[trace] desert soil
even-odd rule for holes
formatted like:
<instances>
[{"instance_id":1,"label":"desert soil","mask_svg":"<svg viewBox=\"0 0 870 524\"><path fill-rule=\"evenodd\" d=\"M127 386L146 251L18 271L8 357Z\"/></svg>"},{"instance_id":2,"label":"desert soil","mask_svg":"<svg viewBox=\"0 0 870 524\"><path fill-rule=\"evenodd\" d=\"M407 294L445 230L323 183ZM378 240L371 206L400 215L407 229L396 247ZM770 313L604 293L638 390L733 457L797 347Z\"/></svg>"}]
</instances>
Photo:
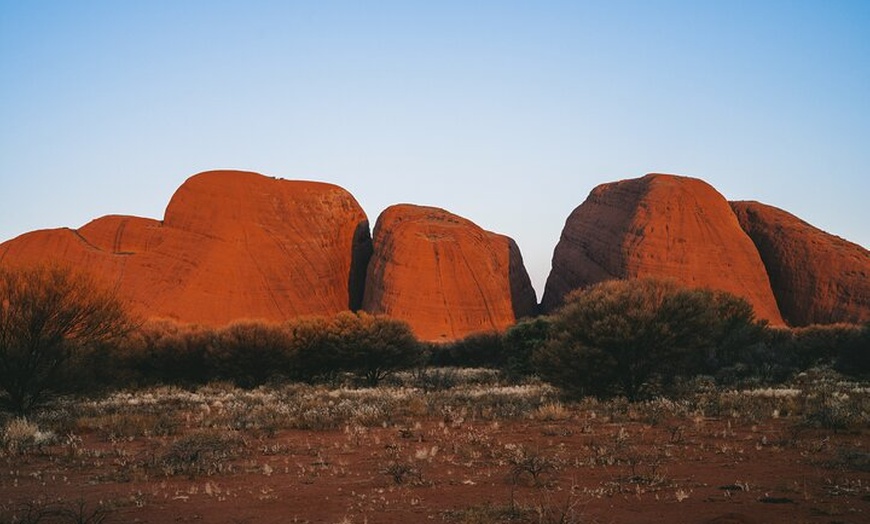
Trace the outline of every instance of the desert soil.
<instances>
[{"instance_id":1,"label":"desert soil","mask_svg":"<svg viewBox=\"0 0 870 524\"><path fill-rule=\"evenodd\" d=\"M574 413L560 420L467 421L422 419L409 425L371 428L353 426L323 431L234 432L223 455L186 457L200 469L170 469L166 461L168 450L182 435L112 440L95 432L36 450L4 455L0 461L0 516L10 521L53 508L74 509L82 521L158 523L173 522L248 523L580 522L611 523L642 522L776 522L849 523L870 522L870 467L867 429L833 431L806 427L785 419L769 419L760 423L747 420L698 418L688 420L616 421L589 413Z\"/></svg>"}]
</instances>

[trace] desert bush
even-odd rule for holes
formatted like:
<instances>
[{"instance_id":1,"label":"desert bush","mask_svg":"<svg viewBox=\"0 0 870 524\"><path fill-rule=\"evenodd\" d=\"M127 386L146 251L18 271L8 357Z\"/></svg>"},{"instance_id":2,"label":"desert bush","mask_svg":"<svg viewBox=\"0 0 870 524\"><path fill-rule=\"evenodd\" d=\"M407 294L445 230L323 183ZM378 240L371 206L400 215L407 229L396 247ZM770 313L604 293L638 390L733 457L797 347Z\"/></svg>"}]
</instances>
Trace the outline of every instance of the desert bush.
<instances>
[{"instance_id":1,"label":"desert bush","mask_svg":"<svg viewBox=\"0 0 870 524\"><path fill-rule=\"evenodd\" d=\"M3 430L2 437L2 441L5 448L12 453L19 453L27 450L31 448L37 448L52 443L56 437L52 432L42 431L36 423L32 422L25 418L14 418L7 422Z\"/></svg>"},{"instance_id":2,"label":"desert bush","mask_svg":"<svg viewBox=\"0 0 870 524\"><path fill-rule=\"evenodd\" d=\"M7 522L19 524L53 523L66 524L101 524L107 520L113 510L101 502L91 508L83 498L72 502L61 501L50 503L39 500L35 500L24 503L13 509L11 515L5 515L0 511L0 522Z\"/></svg>"},{"instance_id":3,"label":"desert bush","mask_svg":"<svg viewBox=\"0 0 870 524\"><path fill-rule=\"evenodd\" d=\"M291 335L289 331L282 325L248 321L232 324L216 333L214 343L208 347L207 357L214 369L215 379L229 381L240 387L251 388L276 380L292 373Z\"/></svg>"},{"instance_id":4,"label":"desert bush","mask_svg":"<svg viewBox=\"0 0 870 524\"><path fill-rule=\"evenodd\" d=\"M391 478L396 485L401 485L410 482L417 484L422 483L422 475L420 469L410 462L402 460L391 460L381 468L381 473Z\"/></svg>"},{"instance_id":5,"label":"desert bush","mask_svg":"<svg viewBox=\"0 0 870 524\"><path fill-rule=\"evenodd\" d=\"M533 354L547 343L550 332L550 321L548 317L537 317L537 318L521 321L506 331L504 336L502 365L505 372L508 377L515 379L533 374L534 370L532 359Z\"/></svg>"},{"instance_id":6,"label":"desert bush","mask_svg":"<svg viewBox=\"0 0 870 524\"><path fill-rule=\"evenodd\" d=\"M477 368L481 367L500 368L504 363L504 338L502 334L497 332L483 332L469 335L462 339L447 343L432 344L429 349L429 365L439 367L468 367Z\"/></svg>"},{"instance_id":7,"label":"desert bush","mask_svg":"<svg viewBox=\"0 0 870 524\"><path fill-rule=\"evenodd\" d=\"M445 391L431 392L426 397L431 410L443 412L446 418L456 419L456 414L461 414L460 418L469 418L485 420L499 420L528 417L536 413L541 406L553 403L557 396L557 391L549 385L528 384L524 385L502 386L495 385L460 387Z\"/></svg>"},{"instance_id":8,"label":"desert bush","mask_svg":"<svg viewBox=\"0 0 870 524\"><path fill-rule=\"evenodd\" d=\"M82 353L118 339L129 330L130 324L120 301L111 293L100 288L91 278L61 267L35 267L20 269L0 268L0 402L8 408L20 414L27 413L54 395L74 389L83 368L75 365Z\"/></svg>"},{"instance_id":9,"label":"desert bush","mask_svg":"<svg viewBox=\"0 0 870 524\"><path fill-rule=\"evenodd\" d=\"M561 402L553 402L547 404L541 405L538 409L534 411L533 416L536 420L546 421L568 420L571 416L571 411L565 407Z\"/></svg>"},{"instance_id":10,"label":"desert bush","mask_svg":"<svg viewBox=\"0 0 870 524\"><path fill-rule=\"evenodd\" d=\"M217 342L217 334L213 329L201 326L178 323L166 320L158 320L146 323L128 338L118 357L119 362L118 367L127 369L133 385L149 385L160 384L189 386L205 384L215 379L216 373L213 361L209 356Z\"/></svg>"},{"instance_id":11,"label":"desert bush","mask_svg":"<svg viewBox=\"0 0 870 524\"><path fill-rule=\"evenodd\" d=\"M286 326L289 332L291 346L289 350L292 363L290 373L292 378L309 382L329 380L335 377L339 370L338 356L330 349L328 332L329 328L329 319L325 317L302 317L288 322Z\"/></svg>"},{"instance_id":12,"label":"desert bush","mask_svg":"<svg viewBox=\"0 0 870 524\"><path fill-rule=\"evenodd\" d=\"M831 325L815 325L792 329L791 350L796 361L796 365L799 370L803 370L820 365L832 365L837 362L841 354L851 353L856 357L862 352L858 349L852 350L858 346L864 330L859 326L848 324L833 324Z\"/></svg>"},{"instance_id":13,"label":"desert bush","mask_svg":"<svg viewBox=\"0 0 870 524\"><path fill-rule=\"evenodd\" d=\"M595 395L599 396L624 395L631 400L660 394L673 386L675 379L692 376L721 362L737 359L746 345L757 343L763 332L763 324L756 321L751 308L744 300L721 292L685 288L671 281L642 279L623 281L611 281L569 294L564 307L552 317L550 341L534 353L533 362L540 375L562 389L569 396Z\"/></svg>"},{"instance_id":14,"label":"desert bush","mask_svg":"<svg viewBox=\"0 0 870 524\"><path fill-rule=\"evenodd\" d=\"M237 456L244 443L240 437L226 432L201 431L187 435L174 442L160 458L160 465L164 473L169 476L182 474L192 477L198 475L211 475L227 471L230 466L229 462Z\"/></svg>"},{"instance_id":15,"label":"desert bush","mask_svg":"<svg viewBox=\"0 0 870 524\"><path fill-rule=\"evenodd\" d=\"M292 360L296 378L308 381L335 381L341 372L350 372L361 378L367 386L375 386L396 371L413 367L421 360L421 350L408 325L404 322L386 317L375 316L362 312L357 313L343 312L332 318L311 318L295 321L290 324Z\"/></svg>"},{"instance_id":16,"label":"desert bush","mask_svg":"<svg viewBox=\"0 0 870 524\"><path fill-rule=\"evenodd\" d=\"M549 475L559 470L562 464L561 460L554 456L548 455L543 453L538 450L528 449L520 445L507 445L508 454L507 461L510 466L510 479L513 484L518 484L524 480L529 481L535 486L541 486Z\"/></svg>"},{"instance_id":17,"label":"desert bush","mask_svg":"<svg viewBox=\"0 0 870 524\"><path fill-rule=\"evenodd\" d=\"M87 431L95 431L105 440L111 441L156 436L166 436L175 434L180 424L169 412L163 412L158 414L124 411L109 414L81 417L78 422L78 428Z\"/></svg>"},{"instance_id":18,"label":"desert bush","mask_svg":"<svg viewBox=\"0 0 870 524\"><path fill-rule=\"evenodd\" d=\"M410 385L420 389L425 392L434 391L441 391L450 389L456 386L460 380L460 376L456 368L447 368L421 367L411 375Z\"/></svg>"},{"instance_id":19,"label":"desert bush","mask_svg":"<svg viewBox=\"0 0 870 524\"><path fill-rule=\"evenodd\" d=\"M375 387L385 378L396 371L413 367L420 361L421 353L419 346L409 326L404 322L386 317L370 315L364 312L354 313L347 312L336 315L330 323L328 333L328 348L337 357L336 368L342 370L353 372L362 378L368 386Z\"/></svg>"},{"instance_id":20,"label":"desert bush","mask_svg":"<svg viewBox=\"0 0 870 524\"><path fill-rule=\"evenodd\" d=\"M794 381L794 386L801 391L800 398L802 402L800 409L804 425L836 430L868 427L870 423L870 395L866 388L844 380L844 377L832 369L824 367L815 367L799 374Z\"/></svg>"},{"instance_id":21,"label":"desert bush","mask_svg":"<svg viewBox=\"0 0 870 524\"><path fill-rule=\"evenodd\" d=\"M781 327L767 327L760 332L759 340L754 340L741 347L727 353L725 358L715 359L713 365L709 365L706 370L720 386L747 388L780 383L788 379L798 368L795 356L791 346L792 342L792 329Z\"/></svg>"},{"instance_id":22,"label":"desert bush","mask_svg":"<svg viewBox=\"0 0 870 524\"><path fill-rule=\"evenodd\" d=\"M839 352L835 366L839 372L852 376L867 377L870 373L870 322L864 324L861 328L857 328L857 331L851 339L850 343L842 346Z\"/></svg>"}]
</instances>

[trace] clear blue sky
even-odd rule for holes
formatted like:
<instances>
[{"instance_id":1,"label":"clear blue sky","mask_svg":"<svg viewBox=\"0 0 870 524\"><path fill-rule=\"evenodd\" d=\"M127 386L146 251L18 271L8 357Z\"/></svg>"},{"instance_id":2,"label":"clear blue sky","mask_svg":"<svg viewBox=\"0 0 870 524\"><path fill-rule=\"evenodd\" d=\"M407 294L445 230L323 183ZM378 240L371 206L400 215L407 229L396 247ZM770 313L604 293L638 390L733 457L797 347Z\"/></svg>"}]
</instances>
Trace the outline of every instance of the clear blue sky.
<instances>
[{"instance_id":1,"label":"clear blue sky","mask_svg":"<svg viewBox=\"0 0 870 524\"><path fill-rule=\"evenodd\" d=\"M0 1L0 241L40 227L79 226L100 215L118 213L160 218L173 191L190 175L213 168L241 168L281 177L323 180L339 184L355 195L373 223L383 208L399 201L440 206L517 240L539 295L548 272L552 253L567 215L600 183L661 171L702 177L730 199L754 199L784 208L818 227L868 247L870 231L870 1L511 2L431 1L362 2L300 1Z\"/></svg>"}]
</instances>

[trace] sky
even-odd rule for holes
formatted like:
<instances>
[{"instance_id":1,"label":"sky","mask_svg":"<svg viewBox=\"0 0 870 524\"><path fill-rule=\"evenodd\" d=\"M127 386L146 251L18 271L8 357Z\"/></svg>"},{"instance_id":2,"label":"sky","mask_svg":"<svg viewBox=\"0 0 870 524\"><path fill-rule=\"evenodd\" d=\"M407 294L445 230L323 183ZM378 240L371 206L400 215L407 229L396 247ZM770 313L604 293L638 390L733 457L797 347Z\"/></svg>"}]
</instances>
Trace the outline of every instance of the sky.
<instances>
[{"instance_id":1,"label":"sky","mask_svg":"<svg viewBox=\"0 0 870 524\"><path fill-rule=\"evenodd\" d=\"M237 1L153 0L147 1L0 1L0 242L34 229L81 226L102 214L127 214L160 219L172 193L189 176L210 169L234 168L290 179L322 180L342 186L355 196L373 224L381 210L395 203L433 204L516 239L539 297L565 220L597 184L659 172L703 178L730 200L756 200L780 207L826 231L870 248L870 1L451 1Z\"/></svg>"}]
</instances>

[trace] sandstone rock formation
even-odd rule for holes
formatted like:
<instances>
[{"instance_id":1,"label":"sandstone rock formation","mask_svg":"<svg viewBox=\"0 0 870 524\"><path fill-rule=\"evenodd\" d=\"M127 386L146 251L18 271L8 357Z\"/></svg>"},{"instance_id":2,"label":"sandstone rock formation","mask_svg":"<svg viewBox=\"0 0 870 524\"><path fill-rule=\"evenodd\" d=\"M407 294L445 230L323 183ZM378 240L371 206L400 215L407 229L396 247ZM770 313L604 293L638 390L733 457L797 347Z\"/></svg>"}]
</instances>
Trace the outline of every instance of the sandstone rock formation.
<instances>
[{"instance_id":1,"label":"sandstone rock formation","mask_svg":"<svg viewBox=\"0 0 870 524\"><path fill-rule=\"evenodd\" d=\"M374 250L368 269L363 305L363 309L371 313L388 315L408 322L418 337L424 340L452 340L477 332L506 329L521 317L533 314L536 308L536 298L516 244L508 237L486 231L470 221L438 208L409 205L396 205L385 210L378 218L373 236Z\"/></svg>"},{"instance_id":2,"label":"sandstone rock formation","mask_svg":"<svg viewBox=\"0 0 870 524\"><path fill-rule=\"evenodd\" d=\"M648 277L672 278L687 285L727 291L746 298L754 307L757 316L778 325L783 323L760 257L753 243L742 229L725 198L708 184L698 179L670 175L650 174L644 177L599 185L567 219L561 238L554 252L552 269L547 281L542 306L544 310L551 311L560 305L569 291L609 279Z\"/></svg>"},{"instance_id":3,"label":"sandstone rock formation","mask_svg":"<svg viewBox=\"0 0 870 524\"><path fill-rule=\"evenodd\" d=\"M129 302L132 311L143 316L170 318L185 322L219 325L243 318L282 320L302 315L329 314L360 306L364 274L371 248L367 217L353 197L340 187L324 183L279 180L248 172L214 171L192 176L180 187L170 201L163 222L130 216L109 216L97 219L77 230L65 229L35 231L0 244L0 264L7 265L55 262L86 270L117 290L120 297Z\"/></svg>"},{"instance_id":4,"label":"sandstone rock formation","mask_svg":"<svg viewBox=\"0 0 870 524\"><path fill-rule=\"evenodd\" d=\"M732 206L743 228L754 242L767 269L771 284L783 317L789 325L802 326L816 323L861 322L870 321L870 251L852 243L818 229L781 209L756 202L731 202Z\"/></svg>"}]
</instances>

